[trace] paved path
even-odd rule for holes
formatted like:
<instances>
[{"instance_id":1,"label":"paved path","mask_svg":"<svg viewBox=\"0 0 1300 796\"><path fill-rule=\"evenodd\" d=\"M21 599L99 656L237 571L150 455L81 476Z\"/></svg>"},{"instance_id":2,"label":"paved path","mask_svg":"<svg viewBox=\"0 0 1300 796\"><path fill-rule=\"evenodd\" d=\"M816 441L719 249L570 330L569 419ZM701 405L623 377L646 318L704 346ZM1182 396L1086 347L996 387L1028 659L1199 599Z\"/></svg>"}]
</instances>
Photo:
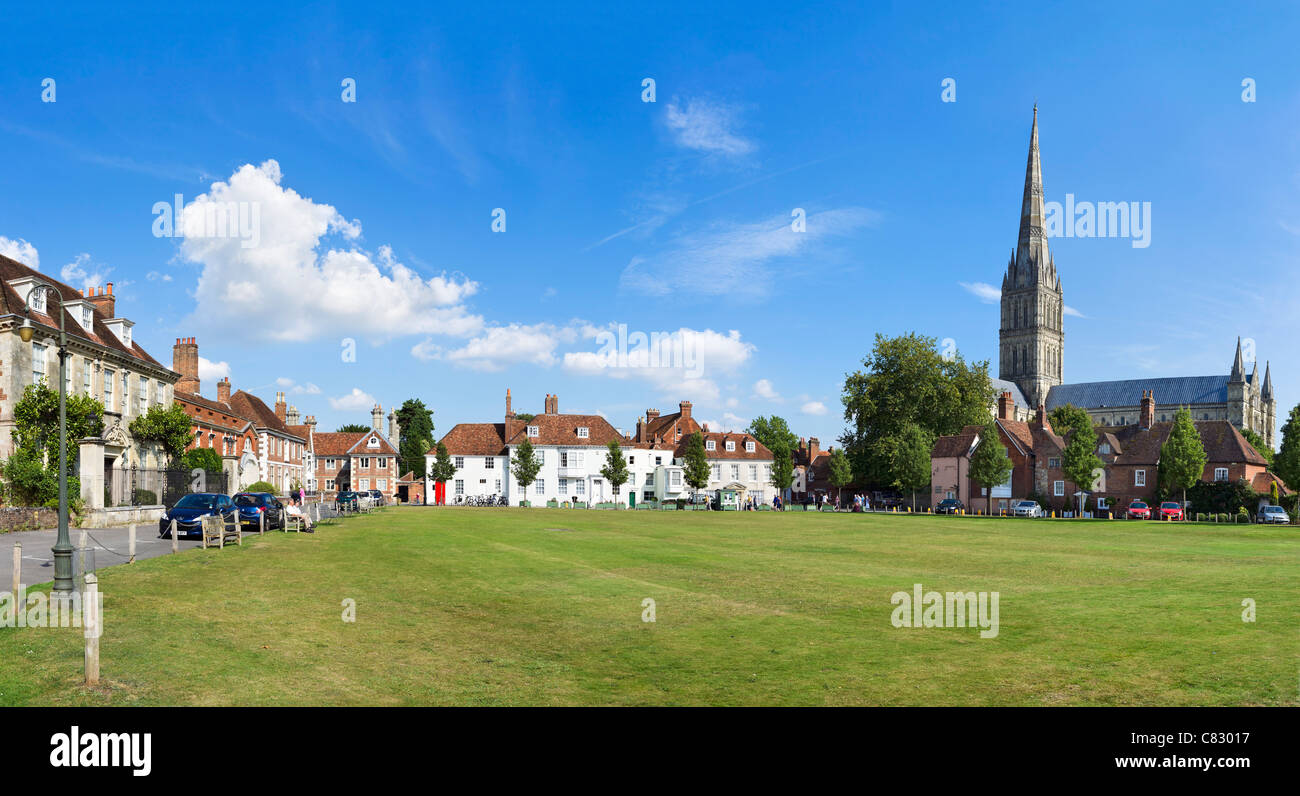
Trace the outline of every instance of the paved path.
<instances>
[{"instance_id":1,"label":"paved path","mask_svg":"<svg viewBox=\"0 0 1300 796\"><path fill-rule=\"evenodd\" d=\"M0 534L0 591L9 591L12 587L13 551L15 543L22 543L21 582L28 585L49 582L54 579L53 555L51 549L57 538L56 529ZM87 547L94 549L95 569L126 563L129 546L127 526L107 529L91 529L69 528L69 536L74 548L78 546L83 530L88 534ZM137 561L171 553L171 539L158 539L157 522L137 524ZM188 539L181 535L178 548L182 550L202 546L198 538ZM79 553L74 551L74 574L80 573Z\"/></svg>"}]
</instances>

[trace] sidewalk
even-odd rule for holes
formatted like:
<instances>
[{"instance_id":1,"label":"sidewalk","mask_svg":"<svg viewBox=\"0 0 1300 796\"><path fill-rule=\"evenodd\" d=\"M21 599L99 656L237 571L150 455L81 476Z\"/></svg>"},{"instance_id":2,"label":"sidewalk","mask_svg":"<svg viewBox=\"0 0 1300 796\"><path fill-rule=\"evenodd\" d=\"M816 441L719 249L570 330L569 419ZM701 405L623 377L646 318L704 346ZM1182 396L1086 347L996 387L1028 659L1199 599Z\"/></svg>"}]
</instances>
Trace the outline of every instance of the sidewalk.
<instances>
[{"instance_id":1,"label":"sidewalk","mask_svg":"<svg viewBox=\"0 0 1300 796\"><path fill-rule=\"evenodd\" d=\"M21 583L28 585L49 582L54 579L53 555L51 549L57 538L56 528L36 531L23 531L0 534L0 591L9 591L12 587L13 549L16 543L22 544ZM69 528L69 537L74 548L78 546L83 530L88 534L87 547L94 550L94 565L97 570L124 563L128 560L128 527L123 526L103 529ZM137 524L136 559L141 560L171 553L171 540L158 538L157 523ZM202 546L199 538L187 539L182 536L179 540L179 549L183 550ZM74 551L74 573L80 573L79 551Z\"/></svg>"}]
</instances>

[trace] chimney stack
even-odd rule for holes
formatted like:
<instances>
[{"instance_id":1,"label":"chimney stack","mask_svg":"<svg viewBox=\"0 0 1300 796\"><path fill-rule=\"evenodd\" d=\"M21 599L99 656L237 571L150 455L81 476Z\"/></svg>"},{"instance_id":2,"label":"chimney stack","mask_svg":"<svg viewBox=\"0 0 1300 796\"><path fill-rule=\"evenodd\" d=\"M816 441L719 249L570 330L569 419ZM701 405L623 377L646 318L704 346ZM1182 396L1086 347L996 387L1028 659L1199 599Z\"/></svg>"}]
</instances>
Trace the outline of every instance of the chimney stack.
<instances>
[{"instance_id":1,"label":"chimney stack","mask_svg":"<svg viewBox=\"0 0 1300 796\"><path fill-rule=\"evenodd\" d=\"M683 421L691 419L692 403L689 401L683 401L679 403L680 414Z\"/></svg>"},{"instance_id":2,"label":"chimney stack","mask_svg":"<svg viewBox=\"0 0 1300 796\"><path fill-rule=\"evenodd\" d=\"M299 413L296 407L291 405L288 409L285 422L290 425L300 425L299 417Z\"/></svg>"},{"instance_id":3,"label":"chimney stack","mask_svg":"<svg viewBox=\"0 0 1300 796\"><path fill-rule=\"evenodd\" d=\"M317 422L315 416L305 416L305 425L307 425L313 432L315 427Z\"/></svg>"},{"instance_id":4,"label":"chimney stack","mask_svg":"<svg viewBox=\"0 0 1300 796\"><path fill-rule=\"evenodd\" d=\"M549 414L551 415L558 414L558 395L547 394L545 401L544 414Z\"/></svg>"},{"instance_id":5,"label":"chimney stack","mask_svg":"<svg viewBox=\"0 0 1300 796\"><path fill-rule=\"evenodd\" d=\"M506 392L505 415L505 419L511 419L515 416L512 410L512 403L511 392L508 387Z\"/></svg>"},{"instance_id":6,"label":"chimney stack","mask_svg":"<svg viewBox=\"0 0 1300 796\"><path fill-rule=\"evenodd\" d=\"M382 409L378 403L376 403L371 410L372 420L372 431L382 433Z\"/></svg>"},{"instance_id":7,"label":"chimney stack","mask_svg":"<svg viewBox=\"0 0 1300 796\"><path fill-rule=\"evenodd\" d=\"M282 423L286 421L287 415L287 404L285 398L285 393L281 391L276 393L275 413L277 417Z\"/></svg>"},{"instance_id":8,"label":"chimney stack","mask_svg":"<svg viewBox=\"0 0 1300 796\"><path fill-rule=\"evenodd\" d=\"M1033 424L1034 428L1040 429L1049 432L1054 433L1044 405L1040 403L1037 408Z\"/></svg>"},{"instance_id":9,"label":"chimney stack","mask_svg":"<svg viewBox=\"0 0 1300 796\"><path fill-rule=\"evenodd\" d=\"M108 282L106 288L91 288L86 298L91 304L108 318L115 317L114 313L115 305L115 298L113 294L113 282Z\"/></svg>"},{"instance_id":10,"label":"chimney stack","mask_svg":"<svg viewBox=\"0 0 1300 796\"><path fill-rule=\"evenodd\" d=\"M231 392L231 385L228 377L224 377L217 383L217 397L219 402L226 403L230 402Z\"/></svg>"},{"instance_id":11,"label":"chimney stack","mask_svg":"<svg viewBox=\"0 0 1300 796\"><path fill-rule=\"evenodd\" d=\"M1140 428L1149 430L1154 423L1155 411L1155 404L1153 391L1143 391L1140 407L1139 423Z\"/></svg>"},{"instance_id":12,"label":"chimney stack","mask_svg":"<svg viewBox=\"0 0 1300 796\"><path fill-rule=\"evenodd\" d=\"M390 441L396 446L399 441L399 426L397 422L397 417L394 409L390 406L389 413L387 417L388 421L388 436Z\"/></svg>"},{"instance_id":13,"label":"chimney stack","mask_svg":"<svg viewBox=\"0 0 1300 796\"><path fill-rule=\"evenodd\" d=\"M819 439L816 437L810 437L808 440L808 461L810 465L817 456L819 455Z\"/></svg>"},{"instance_id":14,"label":"chimney stack","mask_svg":"<svg viewBox=\"0 0 1300 796\"><path fill-rule=\"evenodd\" d=\"M1010 420L1014 419L1015 404L1011 391L1005 391L1000 394L998 402L998 419L1003 420Z\"/></svg>"},{"instance_id":15,"label":"chimney stack","mask_svg":"<svg viewBox=\"0 0 1300 796\"><path fill-rule=\"evenodd\" d=\"M200 394L200 383L198 377L198 363L197 344L195 338L177 338L173 350L173 358L172 369L181 375L174 388L175 391L193 394Z\"/></svg>"},{"instance_id":16,"label":"chimney stack","mask_svg":"<svg viewBox=\"0 0 1300 796\"><path fill-rule=\"evenodd\" d=\"M649 423L656 419L660 416L660 411L657 409L647 409L645 415L647 423Z\"/></svg>"}]
</instances>

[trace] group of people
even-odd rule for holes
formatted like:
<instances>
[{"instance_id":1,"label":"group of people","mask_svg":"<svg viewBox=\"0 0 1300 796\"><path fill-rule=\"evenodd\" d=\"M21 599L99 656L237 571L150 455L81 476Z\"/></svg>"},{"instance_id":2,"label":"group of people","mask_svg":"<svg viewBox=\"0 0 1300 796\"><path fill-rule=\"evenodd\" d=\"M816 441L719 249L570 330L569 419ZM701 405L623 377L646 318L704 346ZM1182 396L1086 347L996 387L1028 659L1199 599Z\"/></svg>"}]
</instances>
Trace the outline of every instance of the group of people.
<instances>
[{"instance_id":1,"label":"group of people","mask_svg":"<svg viewBox=\"0 0 1300 796\"><path fill-rule=\"evenodd\" d=\"M853 512L857 512L870 511L871 508L869 495L864 494L856 494L853 496L852 509Z\"/></svg>"}]
</instances>

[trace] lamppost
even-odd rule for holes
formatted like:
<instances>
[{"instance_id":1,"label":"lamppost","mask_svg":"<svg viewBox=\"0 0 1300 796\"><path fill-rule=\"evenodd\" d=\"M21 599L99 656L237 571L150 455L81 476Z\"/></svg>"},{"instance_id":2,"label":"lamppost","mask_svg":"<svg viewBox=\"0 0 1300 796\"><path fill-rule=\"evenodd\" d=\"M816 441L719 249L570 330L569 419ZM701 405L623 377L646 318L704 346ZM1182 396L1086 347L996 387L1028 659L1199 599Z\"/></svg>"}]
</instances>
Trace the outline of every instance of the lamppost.
<instances>
[{"instance_id":1,"label":"lamppost","mask_svg":"<svg viewBox=\"0 0 1300 796\"><path fill-rule=\"evenodd\" d=\"M74 592L72 555L73 548L70 542L68 523L67 466L66 387L67 336L65 322L65 313L62 294L52 286L40 283L34 285L27 295L24 307L24 320L18 331L21 340L25 343L31 342L36 330L30 319L32 301L39 291L45 291L57 299L59 306L59 332L58 345L59 367L59 498L57 539L52 548L55 567L55 576L51 597L68 597Z\"/></svg>"}]
</instances>

